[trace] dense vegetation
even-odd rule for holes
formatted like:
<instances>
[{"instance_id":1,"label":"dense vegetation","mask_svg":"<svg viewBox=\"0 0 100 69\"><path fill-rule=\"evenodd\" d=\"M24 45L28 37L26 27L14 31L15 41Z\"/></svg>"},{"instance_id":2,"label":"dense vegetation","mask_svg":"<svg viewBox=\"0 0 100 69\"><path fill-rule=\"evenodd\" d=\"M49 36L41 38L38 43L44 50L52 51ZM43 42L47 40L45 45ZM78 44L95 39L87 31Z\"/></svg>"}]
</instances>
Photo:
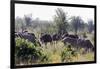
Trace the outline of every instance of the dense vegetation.
<instances>
[{"instance_id":1,"label":"dense vegetation","mask_svg":"<svg viewBox=\"0 0 100 69\"><path fill-rule=\"evenodd\" d=\"M49 42L46 46L45 44L39 45L37 41L35 42L31 42L25 39L18 37L16 37L15 40L16 47L15 48L15 63L18 65L25 64L23 65L32 64L39 64L56 63L63 63L72 62L89 61L93 61L94 59L94 52L90 52L83 54L83 53L85 50L83 48L79 49L72 47L69 43L65 45L62 41L63 40L60 40L55 43L56 42L50 43ZM68 17L66 13L62 10L64 9L59 8L56 10L56 14L54 16L53 21L47 21L39 20L39 18L33 19L32 20L32 15L27 16L26 14L23 18L17 17L15 20L15 31L18 32L24 32L22 31L27 30L29 32L34 33L38 40L40 39L41 35L41 33L47 33L51 35L56 34L54 33L58 33L62 34L65 33L76 34L81 37L85 39L85 38L90 40L92 43L93 45L94 43L94 24L92 20L89 20L88 23L85 23L80 16L74 16Z\"/></svg>"}]
</instances>

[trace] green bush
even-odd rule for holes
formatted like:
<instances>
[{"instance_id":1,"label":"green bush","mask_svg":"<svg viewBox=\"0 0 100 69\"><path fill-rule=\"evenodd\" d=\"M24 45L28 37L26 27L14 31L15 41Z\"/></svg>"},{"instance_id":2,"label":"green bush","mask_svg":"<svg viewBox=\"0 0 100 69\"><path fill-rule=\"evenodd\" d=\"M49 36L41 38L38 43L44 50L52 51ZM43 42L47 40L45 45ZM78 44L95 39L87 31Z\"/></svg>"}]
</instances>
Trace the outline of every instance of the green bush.
<instances>
[{"instance_id":1,"label":"green bush","mask_svg":"<svg viewBox=\"0 0 100 69\"><path fill-rule=\"evenodd\" d=\"M73 51L68 51L66 47L62 52L61 54L62 60L62 62L67 62L71 61L71 52Z\"/></svg>"},{"instance_id":2,"label":"green bush","mask_svg":"<svg viewBox=\"0 0 100 69\"><path fill-rule=\"evenodd\" d=\"M64 49L61 54L62 60L62 62L71 62L73 59L73 57L77 56L77 52L72 49L71 45L69 45L65 48Z\"/></svg>"},{"instance_id":3,"label":"green bush","mask_svg":"<svg viewBox=\"0 0 100 69\"><path fill-rule=\"evenodd\" d=\"M18 61L21 62L19 61L23 62L26 61L28 63L29 60L35 60L35 61L40 59L42 54L42 48L37 45L39 44L35 43L32 43L24 39L19 38L15 38L15 45L16 43L15 52L15 58L17 59L17 63Z\"/></svg>"}]
</instances>

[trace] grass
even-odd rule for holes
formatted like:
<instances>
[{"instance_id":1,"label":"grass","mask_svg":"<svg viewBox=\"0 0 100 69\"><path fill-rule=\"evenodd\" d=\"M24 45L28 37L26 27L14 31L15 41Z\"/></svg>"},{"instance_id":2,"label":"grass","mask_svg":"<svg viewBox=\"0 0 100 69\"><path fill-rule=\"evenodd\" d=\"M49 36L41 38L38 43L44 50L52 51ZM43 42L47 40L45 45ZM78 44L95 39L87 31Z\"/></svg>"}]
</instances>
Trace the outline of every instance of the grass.
<instances>
[{"instance_id":1,"label":"grass","mask_svg":"<svg viewBox=\"0 0 100 69\"><path fill-rule=\"evenodd\" d=\"M46 45L42 44L42 46L40 47L43 51L44 55L46 56L44 60L43 61L39 60L36 62L29 63L26 65L35 64L42 64L57 63L64 63L77 62L92 61L94 61L94 52L90 52L83 54L81 53L85 50L83 49L77 50L74 48L72 48L73 51L76 50L75 55L75 56L70 53L72 52L68 51L68 45L63 45L65 44L61 41L56 42L58 43L52 42L54 43L49 43ZM90 39L91 40L93 39L90 38ZM87 35L89 36L91 35ZM22 62L21 64L23 64ZM94 36L91 36L92 37Z\"/></svg>"},{"instance_id":2,"label":"grass","mask_svg":"<svg viewBox=\"0 0 100 69\"><path fill-rule=\"evenodd\" d=\"M67 44L66 46L60 41L58 41L57 44L51 44L53 45L47 44L47 47L43 46L45 47L43 48L46 53L50 55L49 59L50 61L46 63L62 63L61 59L62 61L62 56L61 55L63 50L66 49L67 49ZM82 48L79 53L79 51L77 52L77 56L73 56L69 57L71 58L71 61L68 61L67 55L65 58L67 61L65 62L76 62L89 61L94 61L94 54L95 53L91 52L85 54L81 54L81 53L83 50Z\"/></svg>"}]
</instances>

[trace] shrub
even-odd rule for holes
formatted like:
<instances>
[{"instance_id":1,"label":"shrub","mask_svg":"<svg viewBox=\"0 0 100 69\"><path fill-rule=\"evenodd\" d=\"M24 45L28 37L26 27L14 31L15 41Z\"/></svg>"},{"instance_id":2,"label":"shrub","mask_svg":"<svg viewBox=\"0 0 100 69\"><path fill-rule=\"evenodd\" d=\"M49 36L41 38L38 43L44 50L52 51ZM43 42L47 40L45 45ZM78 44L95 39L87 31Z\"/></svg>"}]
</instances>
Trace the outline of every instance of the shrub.
<instances>
[{"instance_id":1,"label":"shrub","mask_svg":"<svg viewBox=\"0 0 100 69\"><path fill-rule=\"evenodd\" d=\"M19 38L15 38L15 45L16 43L15 52L15 58L18 60L16 62L20 61L19 62L19 64L21 60L22 63L26 61L28 63L29 60L35 60L35 61L40 59L42 54L42 50L41 47L39 47L37 43L32 43L24 39Z\"/></svg>"},{"instance_id":2,"label":"shrub","mask_svg":"<svg viewBox=\"0 0 100 69\"><path fill-rule=\"evenodd\" d=\"M77 56L77 52L74 50L73 50L71 45L69 45L65 48L64 49L61 54L62 60L62 62L70 62L74 59L72 58Z\"/></svg>"},{"instance_id":3,"label":"shrub","mask_svg":"<svg viewBox=\"0 0 100 69\"><path fill-rule=\"evenodd\" d=\"M62 62L67 62L71 61L71 52L73 52L68 49L70 48L66 48L62 51L61 55L62 59Z\"/></svg>"}]
</instances>

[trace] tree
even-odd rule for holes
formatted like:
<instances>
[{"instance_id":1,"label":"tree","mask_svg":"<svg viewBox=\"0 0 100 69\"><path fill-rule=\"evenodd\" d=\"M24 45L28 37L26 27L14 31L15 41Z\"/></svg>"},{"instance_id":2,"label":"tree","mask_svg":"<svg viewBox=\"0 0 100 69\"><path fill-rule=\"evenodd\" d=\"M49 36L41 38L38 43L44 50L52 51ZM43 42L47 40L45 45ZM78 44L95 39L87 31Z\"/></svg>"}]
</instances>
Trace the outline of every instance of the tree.
<instances>
[{"instance_id":1,"label":"tree","mask_svg":"<svg viewBox=\"0 0 100 69\"><path fill-rule=\"evenodd\" d=\"M66 17L66 13L64 12L62 8L57 8L55 17L54 18L54 22L56 23L58 31L60 34L65 33L67 32L68 22Z\"/></svg>"},{"instance_id":2,"label":"tree","mask_svg":"<svg viewBox=\"0 0 100 69\"><path fill-rule=\"evenodd\" d=\"M25 28L26 25L23 20L22 18L18 17L16 17L15 22L15 31L19 31L22 30L22 33L24 31L26 27Z\"/></svg>"},{"instance_id":3,"label":"tree","mask_svg":"<svg viewBox=\"0 0 100 69\"><path fill-rule=\"evenodd\" d=\"M29 15L24 15L24 19L27 27L31 26L32 20L32 15L31 14Z\"/></svg>"},{"instance_id":4,"label":"tree","mask_svg":"<svg viewBox=\"0 0 100 69\"><path fill-rule=\"evenodd\" d=\"M84 21L80 18L82 17L77 16L73 16L71 19L72 26L75 32L76 35L77 33L77 32L83 28L84 30Z\"/></svg>"},{"instance_id":5,"label":"tree","mask_svg":"<svg viewBox=\"0 0 100 69\"><path fill-rule=\"evenodd\" d=\"M94 26L93 21L91 20L89 20L88 23L88 30L90 34L93 30L94 28Z\"/></svg>"}]
</instances>

